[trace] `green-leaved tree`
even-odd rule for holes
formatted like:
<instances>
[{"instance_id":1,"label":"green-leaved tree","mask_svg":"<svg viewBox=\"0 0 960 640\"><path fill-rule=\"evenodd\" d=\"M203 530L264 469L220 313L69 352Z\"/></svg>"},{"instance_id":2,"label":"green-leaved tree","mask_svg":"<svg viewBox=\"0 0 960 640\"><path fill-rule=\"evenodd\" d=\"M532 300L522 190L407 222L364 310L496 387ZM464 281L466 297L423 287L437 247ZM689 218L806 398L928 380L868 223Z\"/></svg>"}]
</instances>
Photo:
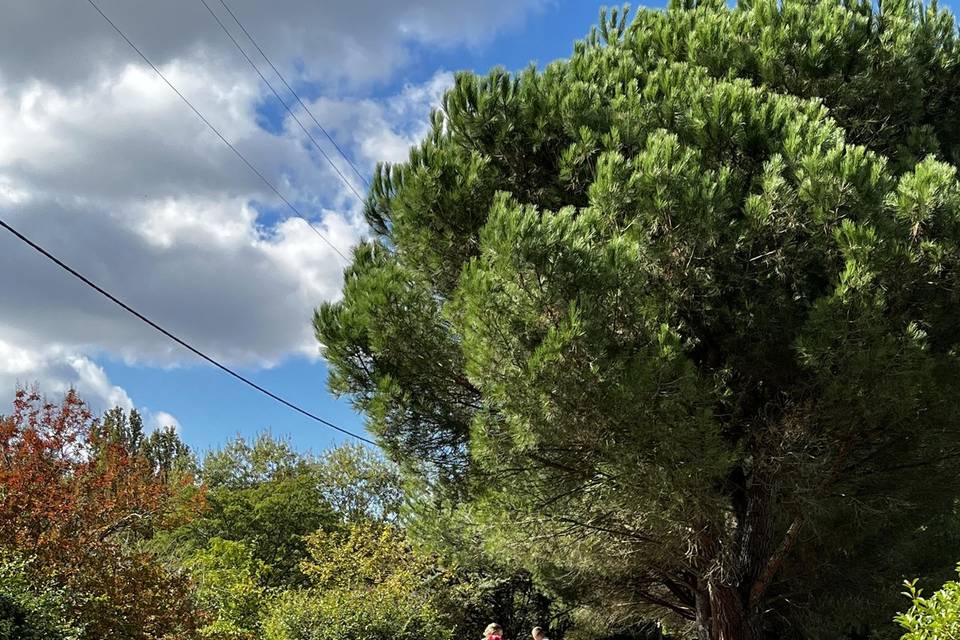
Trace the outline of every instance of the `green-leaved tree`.
<instances>
[{"instance_id":1,"label":"green-leaved tree","mask_svg":"<svg viewBox=\"0 0 960 640\"><path fill-rule=\"evenodd\" d=\"M426 559L410 550L401 531L389 524L366 522L350 524L346 530L330 533L319 531L308 538L311 559L302 562L303 571L310 577L310 588L300 590L289 590L278 596L266 614L263 624L266 640L450 640L452 634L437 605L443 594L443 575Z\"/></svg>"},{"instance_id":2,"label":"green-leaved tree","mask_svg":"<svg viewBox=\"0 0 960 640\"><path fill-rule=\"evenodd\" d=\"M376 238L356 248L341 301L319 307L314 325L331 365L331 388L352 397L395 460L433 487L490 549L523 565L614 630L657 615L704 640L835 637L849 625L893 617L887 589L904 573L930 575L953 565L952 542L938 526L958 493L960 360L960 183L960 51L954 19L938 8L902 1L745 0L736 7L690 0L661 11L614 12L564 61L519 73L461 74L433 116L431 132L406 163L378 168L365 211ZM893 556L902 536L910 536L916 552Z\"/></svg>"}]
</instances>

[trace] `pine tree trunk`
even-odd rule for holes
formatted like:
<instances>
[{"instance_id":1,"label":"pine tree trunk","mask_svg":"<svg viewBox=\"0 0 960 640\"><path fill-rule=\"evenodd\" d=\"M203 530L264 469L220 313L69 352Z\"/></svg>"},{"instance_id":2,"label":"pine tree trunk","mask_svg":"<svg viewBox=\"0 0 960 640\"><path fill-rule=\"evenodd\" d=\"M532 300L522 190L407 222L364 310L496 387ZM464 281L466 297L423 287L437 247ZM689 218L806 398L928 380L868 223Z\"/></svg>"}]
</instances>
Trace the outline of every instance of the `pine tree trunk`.
<instances>
[{"instance_id":1,"label":"pine tree trunk","mask_svg":"<svg viewBox=\"0 0 960 640\"><path fill-rule=\"evenodd\" d=\"M695 607L697 631L697 640L710 640L710 621L711 615L709 593L705 584L701 583L698 586L695 598Z\"/></svg>"},{"instance_id":2,"label":"pine tree trunk","mask_svg":"<svg viewBox=\"0 0 960 640\"><path fill-rule=\"evenodd\" d=\"M696 619L698 631L698 640L754 640L754 634L739 589L734 586L711 582L697 592Z\"/></svg>"}]
</instances>

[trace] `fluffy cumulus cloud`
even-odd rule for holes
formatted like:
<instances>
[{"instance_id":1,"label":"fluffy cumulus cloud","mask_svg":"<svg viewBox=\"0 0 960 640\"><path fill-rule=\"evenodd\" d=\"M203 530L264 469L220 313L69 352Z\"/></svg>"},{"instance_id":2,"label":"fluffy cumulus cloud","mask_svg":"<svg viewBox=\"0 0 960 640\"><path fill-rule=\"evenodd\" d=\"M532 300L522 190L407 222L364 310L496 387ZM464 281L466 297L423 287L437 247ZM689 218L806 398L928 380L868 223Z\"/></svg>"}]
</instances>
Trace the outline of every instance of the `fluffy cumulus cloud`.
<instances>
[{"instance_id":1,"label":"fluffy cumulus cloud","mask_svg":"<svg viewBox=\"0 0 960 640\"><path fill-rule=\"evenodd\" d=\"M119 406L129 410L134 407L132 400L122 388L111 384L102 368L89 358L72 352L57 344L36 348L25 348L0 340L0 361L4 362L0 374L0 384L6 389L31 386L39 377L44 383L43 390L49 394L65 393L69 387L75 388L97 409Z\"/></svg>"},{"instance_id":2,"label":"fluffy cumulus cloud","mask_svg":"<svg viewBox=\"0 0 960 640\"><path fill-rule=\"evenodd\" d=\"M426 134L429 128L428 117L431 109L439 105L445 91L453 85L453 73L446 71L437 71L430 80L421 84L408 84L396 95L381 100L363 99L340 99L327 97L319 98L310 104L310 112L337 129L351 132L351 142L358 160L366 166L372 166L379 162L401 162L407 159L410 147L418 143Z\"/></svg>"},{"instance_id":3,"label":"fluffy cumulus cloud","mask_svg":"<svg viewBox=\"0 0 960 640\"><path fill-rule=\"evenodd\" d=\"M131 50L85 1L5 2L0 38L0 215L16 228L163 325L232 365L270 367L295 354L318 355L308 319L317 302L338 297L345 254L366 233L358 202L289 118L263 127L265 89L198 0L163 2L95 1L158 64L166 75L315 227L292 215L283 202L227 148ZM473 46L534 10L544 0L425 0L417 2L278 0L204 0L229 26L231 8L291 80L322 94L310 107L365 172L378 160L400 161L426 129L427 116L453 78L441 71L425 83L405 86L390 97L368 98L374 87L394 81L412 58L431 47ZM97 407L136 405L96 362L105 356L150 366L173 367L193 362L192 356L87 289L5 233L0 236L0 393L37 380L48 394L76 386ZM179 426L176 418L158 409L146 412L150 424Z\"/></svg>"},{"instance_id":4,"label":"fluffy cumulus cloud","mask_svg":"<svg viewBox=\"0 0 960 640\"><path fill-rule=\"evenodd\" d=\"M518 21L547 0L402 0L387 3L380 0L223 0L203 0L228 24L232 24L226 6L238 17L285 72L297 75L297 79L355 86L389 78L414 57L417 44L443 47L480 44L504 26ZM0 54L5 73L14 83L40 76L64 85L86 81L89 75L110 70L130 56L125 44L109 32L109 28L84 0L44 0L40 2L5 2ZM161 64L196 56L236 59L231 46L200 0L172 0L164 3L141 0L93 0L140 46Z\"/></svg>"}]
</instances>

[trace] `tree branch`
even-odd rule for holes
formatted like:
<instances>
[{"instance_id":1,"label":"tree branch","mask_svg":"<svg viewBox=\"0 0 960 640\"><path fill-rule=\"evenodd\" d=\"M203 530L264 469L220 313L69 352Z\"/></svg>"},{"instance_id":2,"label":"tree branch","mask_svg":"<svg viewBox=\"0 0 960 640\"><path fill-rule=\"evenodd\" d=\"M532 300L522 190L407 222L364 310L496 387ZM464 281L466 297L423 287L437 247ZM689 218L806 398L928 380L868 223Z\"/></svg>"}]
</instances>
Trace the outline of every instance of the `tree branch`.
<instances>
[{"instance_id":1,"label":"tree branch","mask_svg":"<svg viewBox=\"0 0 960 640\"><path fill-rule=\"evenodd\" d=\"M603 533L630 538L646 543L661 544L658 540L647 536L630 531L615 529L576 520L571 518L563 517L555 518L556 521Z\"/></svg>"},{"instance_id":2,"label":"tree branch","mask_svg":"<svg viewBox=\"0 0 960 640\"><path fill-rule=\"evenodd\" d=\"M134 519L138 519L142 520L153 515L156 510L152 510L145 513L132 512L124 516L115 522L105 527L99 536L99 540L103 541L111 535L124 527Z\"/></svg>"},{"instance_id":3,"label":"tree branch","mask_svg":"<svg viewBox=\"0 0 960 640\"><path fill-rule=\"evenodd\" d=\"M638 591L637 596L642 600L650 604L663 607L672 611L682 618L691 621L695 620L695 611L687 606L681 604L673 603L653 595L647 592Z\"/></svg>"},{"instance_id":4,"label":"tree branch","mask_svg":"<svg viewBox=\"0 0 960 640\"><path fill-rule=\"evenodd\" d=\"M749 608L753 608L758 604L789 553L795 544L804 521L803 516L797 516L790 525L780 546L770 557L751 589L749 600Z\"/></svg>"}]
</instances>

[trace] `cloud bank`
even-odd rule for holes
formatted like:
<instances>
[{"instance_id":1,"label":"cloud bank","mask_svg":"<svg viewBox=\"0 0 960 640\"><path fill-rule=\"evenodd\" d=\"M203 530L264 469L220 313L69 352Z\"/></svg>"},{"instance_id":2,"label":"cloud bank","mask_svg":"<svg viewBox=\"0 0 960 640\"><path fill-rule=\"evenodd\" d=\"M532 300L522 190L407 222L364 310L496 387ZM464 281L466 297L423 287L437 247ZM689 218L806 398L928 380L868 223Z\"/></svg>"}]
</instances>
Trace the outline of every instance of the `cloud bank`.
<instances>
[{"instance_id":1,"label":"cloud bank","mask_svg":"<svg viewBox=\"0 0 960 640\"><path fill-rule=\"evenodd\" d=\"M6 124L0 140L0 216L71 265L175 333L232 366L271 367L294 355L318 356L308 320L315 305L338 297L344 260L300 220L205 127L84 1L54 0L43 2L8 2L0 32L0 119ZM374 0L227 2L293 83L323 94L310 108L366 173L378 160L400 161L425 131L429 112L453 77L441 69L424 84L408 85L390 96L373 98L377 86L395 79L412 60L435 47L476 46L537 8L542 0L476 2L460 0L382 3ZM344 254L366 234L358 203L292 120L278 117L265 129L263 107L267 91L198 1L153 2L98 0L99 4L236 147ZM104 357L164 368L195 364L194 357L83 286L4 232L0 237L0 391L9 394L15 384L38 382L48 394L74 386L98 409L136 404L123 389L110 382L97 360ZM151 413L153 422L177 426L176 418L159 410ZM231 20L218 0L206 0L229 26Z\"/></svg>"}]
</instances>

